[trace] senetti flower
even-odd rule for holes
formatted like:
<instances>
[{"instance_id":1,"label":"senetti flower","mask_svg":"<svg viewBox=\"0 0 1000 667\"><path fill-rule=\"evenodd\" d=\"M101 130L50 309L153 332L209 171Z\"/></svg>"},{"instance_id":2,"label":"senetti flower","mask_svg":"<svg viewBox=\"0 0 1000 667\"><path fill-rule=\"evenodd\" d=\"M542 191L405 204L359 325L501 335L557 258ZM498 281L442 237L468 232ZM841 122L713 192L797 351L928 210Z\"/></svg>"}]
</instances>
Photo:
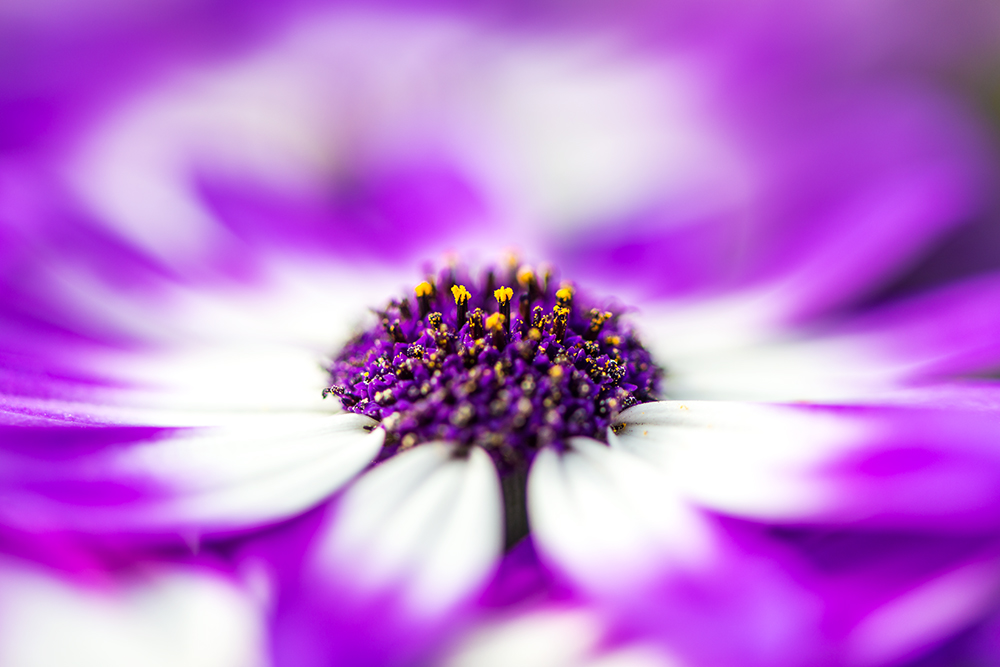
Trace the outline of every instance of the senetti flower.
<instances>
[{"instance_id":1,"label":"senetti flower","mask_svg":"<svg viewBox=\"0 0 1000 667\"><path fill-rule=\"evenodd\" d=\"M469 456L473 446L488 454L498 471L504 491L507 546L514 546L528 531L524 494L525 475L537 452L545 447L565 448L575 437L606 440L608 429L617 426L621 411L654 398L661 372L641 344L612 311L590 307L569 283L556 289L549 272L537 277L533 269L512 264L499 275L491 269L480 287L488 297L475 299L453 269L416 286L416 310L407 299L392 302L374 331L365 332L349 342L330 367L332 386L325 391L338 397L346 410L378 419L386 438L378 458L384 459L423 443L438 441L450 444L453 456ZM515 290L502 284L491 290L498 282L518 285L517 309L512 313Z\"/></svg>"},{"instance_id":2,"label":"senetti flower","mask_svg":"<svg viewBox=\"0 0 1000 667\"><path fill-rule=\"evenodd\" d=\"M72 100L45 132L24 130L0 165L0 401L0 664L69 664L78 653L133 665L161 652L210 665L623 664L864 667L965 651L974 623L989 629L1000 584L998 386L987 376L1000 365L1000 275L990 273L927 285L910 268L934 254L935 243L981 213L993 161L974 118L914 73L887 86L792 39L817 17L796 14L792 36L677 5L676 24L638 10L586 13L564 25L547 11L517 21L441 7L395 13L309 5L232 36L221 54L189 54L167 67L152 38L123 82L68 92L57 82L47 94ZM746 63L768 61L774 43L800 56L756 71ZM844 23L835 42L872 46ZM812 67L828 76L817 93ZM99 54L100 71L118 72Z\"/></svg>"}]
</instances>

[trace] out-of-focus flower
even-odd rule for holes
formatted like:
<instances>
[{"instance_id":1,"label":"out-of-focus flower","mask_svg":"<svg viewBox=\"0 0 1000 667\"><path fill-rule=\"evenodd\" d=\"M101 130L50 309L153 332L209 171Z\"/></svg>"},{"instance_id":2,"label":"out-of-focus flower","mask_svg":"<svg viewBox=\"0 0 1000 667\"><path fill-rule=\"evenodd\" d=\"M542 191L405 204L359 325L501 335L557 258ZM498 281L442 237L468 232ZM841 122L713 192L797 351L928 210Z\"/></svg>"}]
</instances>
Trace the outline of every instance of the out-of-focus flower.
<instances>
[{"instance_id":1,"label":"out-of-focus flower","mask_svg":"<svg viewBox=\"0 0 1000 667\"><path fill-rule=\"evenodd\" d=\"M180 567L146 562L112 576L95 569L86 574L61 572L21 559L5 556L0 566L0 631L5 639L0 654L0 664L23 666L71 664L83 666L130 665L209 667L222 664L251 666L267 664L262 620L246 591L233 584L231 577L207 567Z\"/></svg>"},{"instance_id":2,"label":"out-of-focus flower","mask_svg":"<svg viewBox=\"0 0 1000 667\"><path fill-rule=\"evenodd\" d=\"M55 76L64 60L28 55L28 80L7 75L4 101L17 119L0 160L2 409L0 535L21 544L56 535L1 567L8 616L34 625L0 622L0 633L21 638L10 664L53 661L39 637L30 602L95 609L94 632L128 651L167 642L154 630L132 650L120 637L144 635L146 603L180 624L204 594L234 619L210 664L239 664L260 647L260 617L267 614L271 657L277 665L561 662L717 665L879 665L917 656L989 614L1000 583L996 385L964 379L1000 365L995 273L901 298L879 292L951 230L984 211L993 164L977 122L919 71L908 69L923 14L912 14L893 49L860 30L883 19L832 7L754 6L589 7L567 18L562 9L298 7L236 14L194 3L132 14L111 3L101 9L101 48L81 54L80 72L106 71L107 80ZM530 453L525 480L498 473L484 447L414 442L373 467L391 430L321 398L331 384L330 363L368 312L415 279L422 261L447 249L468 261L508 244L559 262L567 276L614 292L642 309L631 319L663 369L665 398L612 414L608 443L563 437ZM63 561L63 539L121 576L99 594L21 560ZM526 500L531 536L504 556L504 498ZM246 19L216 48L177 45L193 35L179 20L196 16L208 34L235 15ZM7 11L44 37L68 32L25 8ZM558 362L530 349L542 371L602 362L600 353ZM451 387L436 406L452 428L466 425ZM560 424L568 401L537 397ZM520 375L496 390L531 394ZM557 315L555 286L535 298ZM114 63L120 46L135 46L133 63ZM39 84L36 107L15 84ZM962 50L944 38L933 48L956 55Z\"/></svg>"}]
</instances>

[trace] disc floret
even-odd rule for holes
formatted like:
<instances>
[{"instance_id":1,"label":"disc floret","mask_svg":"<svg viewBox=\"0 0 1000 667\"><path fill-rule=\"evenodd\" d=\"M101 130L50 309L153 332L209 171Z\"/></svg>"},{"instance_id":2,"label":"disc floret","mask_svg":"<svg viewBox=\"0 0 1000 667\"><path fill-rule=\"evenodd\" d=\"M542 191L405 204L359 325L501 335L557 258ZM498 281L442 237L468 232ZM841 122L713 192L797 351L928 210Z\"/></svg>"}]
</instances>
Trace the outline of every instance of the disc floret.
<instances>
[{"instance_id":1,"label":"disc floret","mask_svg":"<svg viewBox=\"0 0 1000 667\"><path fill-rule=\"evenodd\" d=\"M406 298L391 302L378 314L378 325L353 337L329 366L330 384L323 394L337 396L346 410L376 418L387 435L381 459L426 441L453 442L460 450L479 445L491 455L500 471L524 470L540 447L561 445L573 435L603 440L620 411L637 403L654 400L661 372L622 317L622 307L611 304L600 306L569 283L553 288L551 271L539 273L530 267L511 265L507 271L490 270L478 281L452 268L430 276L415 287L416 311Z\"/></svg>"}]
</instances>

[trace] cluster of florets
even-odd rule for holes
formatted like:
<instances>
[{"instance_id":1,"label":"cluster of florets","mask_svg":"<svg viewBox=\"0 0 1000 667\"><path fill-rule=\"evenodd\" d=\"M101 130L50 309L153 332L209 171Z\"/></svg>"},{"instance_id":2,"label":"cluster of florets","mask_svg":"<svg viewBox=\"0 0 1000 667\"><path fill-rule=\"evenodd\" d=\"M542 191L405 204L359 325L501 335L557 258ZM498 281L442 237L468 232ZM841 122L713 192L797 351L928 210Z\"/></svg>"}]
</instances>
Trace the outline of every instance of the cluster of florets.
<instances>
[{"instance_id":1,"label":"cluster of florets","mask_svg":"<svg viewBox=\"0 0 1000 667\"><path fill-rule=\"evenodd\" d=\"M501 471L524 469L539 448L549 445L558 446L571 436L587 436L606 441L606 432L621 410L638 403L654 400L661 372L621 318L621 309L610 304L600 307L566 282L556 289L551 272L512 265L505 271L490 270L478 281L452 267L415 287L415 300L392 301L378 315L378 325L353 337L329 366L330 385L323 394L337 396L346 410L376 418L387 433L381 459L426 441L447 441L462 447L477 445L489 452Z\"/></svg>"}]
</instances>

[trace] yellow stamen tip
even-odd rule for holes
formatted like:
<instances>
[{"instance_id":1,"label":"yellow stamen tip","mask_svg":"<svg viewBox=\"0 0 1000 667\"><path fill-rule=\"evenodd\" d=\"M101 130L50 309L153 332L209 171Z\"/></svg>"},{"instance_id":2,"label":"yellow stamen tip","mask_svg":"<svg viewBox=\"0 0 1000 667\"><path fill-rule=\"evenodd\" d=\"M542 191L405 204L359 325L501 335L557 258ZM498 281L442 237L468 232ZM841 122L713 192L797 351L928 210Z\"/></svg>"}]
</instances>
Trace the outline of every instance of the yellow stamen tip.
<instances>
[{"instance_id":1,"label":"yellow stamen tip","mask_svg":"<svg viewBox=\"0 0 1000 667\"><path fill-rule=\"evenodd\" d=\"M556 295L557 299L564 300L570 300L573 296L573 291L571 287L566 286L561 288L557 290Z\"/></svg>"},{"instance_id":2,"label":"yellow stamen tip","mask_svg":"<svg viewBox=\"0 0 1000 667\"><path fill-rule=\"evenodd\" d=\"M414 289L417 297L422 297L429 296L433 294L433 287L427 282L425 281L418 284Z\"/></svg>"},{"instance_id":3,"label":"yellow stamen tip","mask_svg":"<svg viewBox=\"0 0 1000 667\"><path fill-rule=\"evenodd\" d=\"M464 285L456 285L451 287L451 291L457 305L468 301L471 297L471 295Z\"/></svg>"},{"instance_id":4,"label":"yellow stamen tip","mask_svg":"<svg viewBox=\"0 0 1000 667\"><path fill-rule=\"evenodd\" d=\"M505 319L502 313L494 313L487 317L485 324L486 329L492 331L499 331L503 326Z\"/></svg>"},{"instance_id":5,"label":"yellow stamen tip","mask_svg":"<svg viewBox=\"0 0 1000 667\"><path fill-rule=\"evenodd\" d=\"M530 284L534 279L534 273L532 269L528 266L524 266L519 269L517 275L517 279L520 285L526 286Z\"/></svg>"},{"instance_id":6,"label":"yellow stamen tip","mask_svg":"<svg viewBox=\"0 0 1000 667\"><path fill-rule=\"evenodd\" d=\"M513 292L512 288L506 287L500 287L494 291L494 295L497 301L502 304L512 300Z\"/></svg>"}]
</instances>

